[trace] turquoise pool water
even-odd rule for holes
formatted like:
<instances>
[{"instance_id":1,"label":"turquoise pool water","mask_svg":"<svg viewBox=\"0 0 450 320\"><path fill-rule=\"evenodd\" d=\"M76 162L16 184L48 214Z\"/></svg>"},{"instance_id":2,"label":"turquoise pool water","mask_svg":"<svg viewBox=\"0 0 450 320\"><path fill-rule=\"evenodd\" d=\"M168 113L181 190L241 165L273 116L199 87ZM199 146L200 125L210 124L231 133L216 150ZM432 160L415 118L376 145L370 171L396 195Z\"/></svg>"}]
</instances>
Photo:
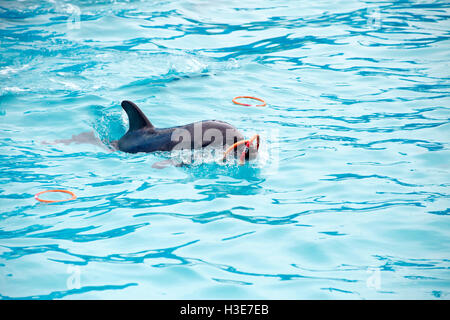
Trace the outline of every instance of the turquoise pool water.
<instances>
[{"instance_id":1,"label":"turquoise pool water","mask_svg":"<svg viewBox=\"0 0 450 320\"><path fill-rule=\"evenodd\" d=\"M101 1L0 1L0 210L0 298L9 299L450 299L449 134L449 93L450 5L445 1L235 1L231 0ZM207 163L184 167L152 168L153 163L167 159L168 154L126 154L87 144L41 144L90 131L105 141L120 138L128 125L119 103L126 99L136 102L158 128L208 119L221 119L234 125L249 137L260 132L263 141L259 160L244 166ZM63 188L73 191L79 197L73 201L50 204L38 203L33 196L42 190ZM264 108L237 106L230 101L241 94L263 98L268 105Z\"/></svg>"}]
</instances>

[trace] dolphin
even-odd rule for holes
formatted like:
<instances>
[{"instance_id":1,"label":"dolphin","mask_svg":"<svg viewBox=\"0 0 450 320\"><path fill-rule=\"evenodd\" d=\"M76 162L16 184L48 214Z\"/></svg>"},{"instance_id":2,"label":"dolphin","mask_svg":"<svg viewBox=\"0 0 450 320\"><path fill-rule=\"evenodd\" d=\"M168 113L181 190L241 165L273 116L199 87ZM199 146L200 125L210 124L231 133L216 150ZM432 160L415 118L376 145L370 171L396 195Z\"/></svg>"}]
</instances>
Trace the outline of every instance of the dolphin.
<instances>
[{"instance_id":1,"label":"dolphin","mask_svg":"<svg viewBox=\"0 0 450 320\"><path fill-rule=\"evenodd\" d=\"M141 152L148 153L160 151L189 150L199 149L209 147L224 152L224 158L226 154L225 150L234 149L234 157L244 156L245 151L245 160L254 160L257 156L258 148L252 144L236 143L245 140L244 135L238 130L230 124L219 120L205 120L184 125L165 128L156 128L148 119L139 107L134 103L125 99L121 104L128 117L129 123L129 129L119 140L107 141L103 141L98 138L93 131L81 133L77 135L73 135L71 139L60 139L52 142L42 141L42 144L52 145L62 143L67 145L72 143L81 144L91 144L106 148L110 151L114 151L118 150L129 153L137 153ZM153 167L158 168L162 168L168 165L180 165L170 159L156 163Z\"/></svg>"},{"instance_id":2,"label":"dolphin","mask_svg":"<svg viewBox=\"0 0 450 320\"><path fill-rule=\"evenodd\" d=\"M159 151L169 151L185 149L199 149L209 147L216 149L223 150L228 147L232 146L237 142L245 139L244 135L231 124L217 120L205 120L184 125L166 128L156 128L149 120L138 106L134 103L125 99L121 104L129 119L129 130L118 140L112 141L112 145L118 150L129 153L135 153L142 152L149 153ZM254 160L257 156L257 149L253 144L246 146L243 144L236 147L234 152L235 156L241 155L245 150L245 160Z\"/></svg>"}]
</instances>

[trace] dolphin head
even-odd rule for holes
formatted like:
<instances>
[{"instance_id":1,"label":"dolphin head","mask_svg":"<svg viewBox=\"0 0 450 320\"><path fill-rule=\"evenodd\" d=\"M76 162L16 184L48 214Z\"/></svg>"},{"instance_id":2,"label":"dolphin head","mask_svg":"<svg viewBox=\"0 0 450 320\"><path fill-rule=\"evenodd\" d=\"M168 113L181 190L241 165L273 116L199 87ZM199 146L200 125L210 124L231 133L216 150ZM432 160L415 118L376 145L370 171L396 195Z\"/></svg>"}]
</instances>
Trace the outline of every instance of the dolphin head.
<instances>
[{"instance_id":1,"label":"dolphin head","mask_svg":"<svg viewBox=\"0 0 450 320\"><path fill-rule=\"evenodd\" d=\"M251 161L256 159L258 155L258 152L259 146L255 146L254 142L253 144L252 142L251 144L243 146L242 151L237 155L240 155L241 159L245 161Z\"/></svg>"},{"instance_id":2,"label":"dolphin head","mask_svg":"<svg viewBox=\"0 0 450 320\"><path fill-rule=\"evenodd\" d=\"M224 159L229 155L233 154L235 158L237 158L241 165L247 161L255 160L257 158L258 154L260 140L259 135L255 135L250 139L246 140L242 139L236 142L227 148L224 154Z\"/></svg>"}]
</instances>

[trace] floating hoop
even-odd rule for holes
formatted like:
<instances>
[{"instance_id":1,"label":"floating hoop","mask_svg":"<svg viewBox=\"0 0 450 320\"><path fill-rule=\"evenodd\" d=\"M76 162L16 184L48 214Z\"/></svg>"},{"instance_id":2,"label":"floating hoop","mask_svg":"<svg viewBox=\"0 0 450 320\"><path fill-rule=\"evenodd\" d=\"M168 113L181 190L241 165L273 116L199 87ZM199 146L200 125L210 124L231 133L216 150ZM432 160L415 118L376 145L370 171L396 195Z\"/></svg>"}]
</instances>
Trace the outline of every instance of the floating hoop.
<instances>
[{"instance_id":1,"label":"floating hoop","mask_svg":"<svg viewBox=\"0 0 450 320\"><path fill-rule=\"evenodd\" d=\"M260 138L258 134L256 134L250 139L246 142L244 151L242 153L240 159L240 165L242 165L245 163L245 159L247 154L249 151L250 146L256 138L257 140L257 151L259 150Z\"/></svg>"},{"instance_id":2,"label":"floating hoop","mask_svg":"<svg viewBox=\"0 0 450 320\"><path fill-rule=\"evenodd\" d=\"M223 160L225 160L228 154L239 146L243 144L245 144L245 148L242 153L240 157L240 163L238 164L243 165L245 162L245 158L247 153L248 153L250 145L251 145L256 138L257 142L257 151L259 150L260 140L260 136L256 133L251 139L245 140L241 140L235 143L231 146L225 151L223 156Z\"/></svg>"},{"instance_id":3,"label":"floating hoop","mask_svg":"<svg viewBox=\"0 0 450 320\"><path fill-rule=\"evenodd\" d=\"M262 99L256 97L248 96L239 96L232 99L232 101L233 103L244 106L251 106L253 105L238 102L235 100L239 99L244 98L256 100L262 102L262 104L258 105L254 105L257 107L261 107L266 106L266 102Z\"/></svg>"},{"instance_id":4,"label":"floating hoop","mask_svg":"<svg viewBox=\"0 0 450 320\"><path fill-rule=\"evenodd\" d=\"M42 191L38 193L35 195L35 199L41 202L48 203L53 203L67 201L74 200L77 198L76 195L72 192L67 190L63 190L58 189L54 190L50 190ZM45 193L49 193L47 192L55 192L64 193L68 194L72 196L72 198L60 200L50 200L40 199L39 196Z\"/></svg>"}]
</instances>

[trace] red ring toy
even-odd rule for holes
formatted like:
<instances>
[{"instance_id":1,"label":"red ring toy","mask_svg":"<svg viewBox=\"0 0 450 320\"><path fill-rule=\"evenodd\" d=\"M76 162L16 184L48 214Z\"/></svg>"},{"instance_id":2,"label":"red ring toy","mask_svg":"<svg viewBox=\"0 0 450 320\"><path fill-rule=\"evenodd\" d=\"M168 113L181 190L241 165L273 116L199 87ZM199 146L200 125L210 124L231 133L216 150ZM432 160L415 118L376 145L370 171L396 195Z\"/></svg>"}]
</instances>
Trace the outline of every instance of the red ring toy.
<instances>
[{"instance_id":1,"label":"red ring toy","mask_svg":"<svg viewBox=\"0 0 450 320\"><path fill-rule=\"evenodd\" d=\"M256 97L248 96L239 96L232 99L232 101L233 103L244 106L251 106L250 104L246 104L242 103L236 101L236 99L244 98L256 100L261 102L264 104L256 105L257 107L261 107L266 106L266 102L262 99Z\"/></svg>"},{"instance_id":2,"label":"red ring toy","mask_svg":"<svg viewBox=\"0 0 450 320\"><path fill-rule=\"evenodd\" d=\"M35 199L41 202L48 203L53 203L67 201L74 200L77 198L75 194L73 192L66 190L54 189L56 190L50 190L42 191L38 193L35 195ZM72 198L60 200L47 200L41 199L38 197L42 194L47 193L50 192L55 192L66 193L72 196Z\"/></svg>"}]
</instances>

